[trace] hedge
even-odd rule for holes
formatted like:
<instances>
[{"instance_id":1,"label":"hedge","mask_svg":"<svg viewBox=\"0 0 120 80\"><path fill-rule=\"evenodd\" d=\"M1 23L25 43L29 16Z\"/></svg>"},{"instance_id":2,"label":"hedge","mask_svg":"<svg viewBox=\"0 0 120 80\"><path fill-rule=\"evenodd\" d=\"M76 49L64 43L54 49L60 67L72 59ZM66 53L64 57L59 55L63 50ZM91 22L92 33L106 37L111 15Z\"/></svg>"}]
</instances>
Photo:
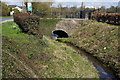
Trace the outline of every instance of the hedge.
<instances>
[{"instance_id":1,"label":"hedge","mask_svg":"<svg viewBox=\"0 0 120 80\"><path fill-rule=\"evenodd\" d=\"M96 13L92 15L92 19L95 20L99 21L112 23L116 24L120 24L120 14L114 13Z\"/></svg>"},{"instance_id":2,"label":"hedge","mask_svg":"<svg viewBox=\"0 0 120 80\"><path fill-rule=\"evenodd\" d=\"M39 34L39 29L38 28L40 20L40 18L38 16L26 14L27 13L22 14L24 13L20 13L12 15L14 16L14 22L16 22L19 26L23 32L30 34L37 35Z\"/></svg>"}]
</instances>

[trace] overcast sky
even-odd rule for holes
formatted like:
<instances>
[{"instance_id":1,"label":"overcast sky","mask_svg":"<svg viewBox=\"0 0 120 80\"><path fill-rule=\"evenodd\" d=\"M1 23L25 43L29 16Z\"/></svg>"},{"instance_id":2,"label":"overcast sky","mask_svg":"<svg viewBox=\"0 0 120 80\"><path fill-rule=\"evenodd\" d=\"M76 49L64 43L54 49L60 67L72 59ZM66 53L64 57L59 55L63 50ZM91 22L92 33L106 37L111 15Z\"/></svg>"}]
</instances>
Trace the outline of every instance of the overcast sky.
<instances>
[{"instance_id":1,"label":"overcast sky","mask_svg":"<svg viewBox=\"0 0 120 80\"><path fill-rule=\"evenodd\" d=\"M48 2L53 1L54 1L53 5L55 8L58 4L62 4L62 6L66 7L70 7L75 6L80 7L81 6L81 2L84 1L85 2L85 6L88 7L94 7L92 6L97 7L104 6L108 8L109 7L114 6L118 6L118 3L120 0L26 0L29 1L37 2L44 1L50 1ZM17 5L21 6L22 5L22 1L24 0L0 0L3 2L7 2L7 4L12 5Z\"/></svg>"}]
</instances>

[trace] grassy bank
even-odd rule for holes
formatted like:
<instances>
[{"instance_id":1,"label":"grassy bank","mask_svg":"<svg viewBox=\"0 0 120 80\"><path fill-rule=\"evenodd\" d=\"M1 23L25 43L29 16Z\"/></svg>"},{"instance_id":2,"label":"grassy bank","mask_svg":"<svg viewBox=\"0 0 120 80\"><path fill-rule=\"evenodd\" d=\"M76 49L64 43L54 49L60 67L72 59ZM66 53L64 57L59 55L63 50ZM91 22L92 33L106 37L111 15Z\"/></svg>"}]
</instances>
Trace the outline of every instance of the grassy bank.
<instances>
[{"instance_id":1,"label":"grassy bank","mask_svg":"<svg viewBox=\"0 0 120 80\"><path fill-rule=\"evenodd\" d=\"M52 19L42 18L44 19L40 19L39 30L41 33L41 35L44 35L51 36L52 30L54 30L56 26L56 24L61 20L59 19Z\"/></svg>"},{"instance_id":2,"label":"grassy bank","mask_svg":"<svg viewBox=\"0 0 120 80\"><path fill-rule=\"evenodd\" d=\"M68 39L60 39L63 41L69 42L75 45L76 46L77 46L84 49L88 52L91 53L91 54L99 59L108 66L114 69L119 76L120 72L119 74L120 70L120 54L118 50L119 49L118 38L118 28L119 26L110 25L105 23L102 23L90 20L86 20L88 21L85 21L73 35Z\"/></svg>"},{"instance_id":3,"label":"grassy bank","mask_svg":"<svg viewBox=\"0 0 120 80\"><path fill-rule=\"evenodd\" d=\"M3 35L2 42L3 40L2 49L2 54L3 74L2 74L4 78L20 78L24 77L37 78L76 78L98 78L98 73L93 66L89 62L85 60L73 49L62 43L60 43L56 41L51 40L49 37L43 36L42 40L35 37L32 35L28 35L24 33L22 33L18 26L13 22L2 23L2 37ZM45 30L46 24L45 26L46 21L45 19L42 23L41 21L42 28L41 32L45 32L44 34L49 35L50 31L48 30L52 30L52 25L54 24L51 25L51 29L49 29L49 27L46 29ZM52 23L48 21L48 24ZM46 32L47 31L48 31L48 33ZM49 24L48 26L50 26Z\"/></svg>"}]
</instances>

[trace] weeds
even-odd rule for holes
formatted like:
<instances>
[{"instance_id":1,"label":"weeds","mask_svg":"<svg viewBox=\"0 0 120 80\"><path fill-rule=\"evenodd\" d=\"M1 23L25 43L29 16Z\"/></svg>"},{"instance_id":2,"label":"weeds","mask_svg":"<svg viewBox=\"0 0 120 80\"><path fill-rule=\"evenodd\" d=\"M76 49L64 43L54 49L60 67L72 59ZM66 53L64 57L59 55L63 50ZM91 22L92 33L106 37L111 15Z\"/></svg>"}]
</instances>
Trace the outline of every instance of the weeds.
<instances>
[{"instance_id":1,"label":"weeds","mask_svg":"<svg viewBox=\"0 0 120 80\"><path fill-rule=\"evenodd\" d=\"M29 53L28 55L27 53L27 57L30 59L35 55L33 53Z\"/></svg>"}]
</instances>

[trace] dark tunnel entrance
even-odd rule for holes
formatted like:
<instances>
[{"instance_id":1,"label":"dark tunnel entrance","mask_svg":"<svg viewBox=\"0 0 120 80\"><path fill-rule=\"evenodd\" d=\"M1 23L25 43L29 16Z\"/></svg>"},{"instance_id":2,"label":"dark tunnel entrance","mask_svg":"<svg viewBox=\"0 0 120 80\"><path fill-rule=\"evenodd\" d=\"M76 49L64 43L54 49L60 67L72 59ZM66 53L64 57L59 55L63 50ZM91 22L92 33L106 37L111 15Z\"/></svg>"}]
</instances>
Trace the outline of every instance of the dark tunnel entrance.
<instances>
[{"instance_id":1,"label":"dark tunnel entrance","mask_svg":"<svg viewBox=\"0 0 120 80\"><path fill-rule=\"evenodd\" d=\"M55 30L54 32L53 30L52 36L59 38L68 38L68 35L65 31L61 30Z\"/></svg>"}]
</instances>

